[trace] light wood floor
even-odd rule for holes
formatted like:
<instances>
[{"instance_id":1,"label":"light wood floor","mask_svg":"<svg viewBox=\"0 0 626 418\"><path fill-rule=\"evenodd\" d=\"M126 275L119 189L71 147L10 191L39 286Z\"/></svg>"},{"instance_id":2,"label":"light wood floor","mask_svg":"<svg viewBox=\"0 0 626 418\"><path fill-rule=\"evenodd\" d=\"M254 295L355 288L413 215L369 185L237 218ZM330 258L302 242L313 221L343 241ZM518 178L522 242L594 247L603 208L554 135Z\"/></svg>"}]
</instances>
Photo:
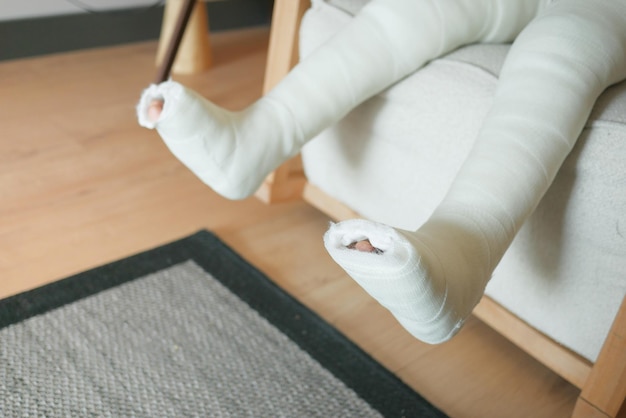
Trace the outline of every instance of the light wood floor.
<instances>
[{"instance_id":1,"label":"light wood floor","mask_svg":"<svg viewBox=\"0 0 626 418\"><path fill-rule=\"evenodd\" d=\"M384 310L361 291L332 261L324 251L321 238L330 219L302 203L266 206L253 198L235 202L222 199L194 178L168 151L155 132L137 127L133 110L141 90L153 79L156 41L139 44L0 63L0 297L4 297L164 243L207 227L280 285L323 316L437 406L453 417L565 417L570 415L578 391L474 318L453 341L439 346L428 346L409 337ZM199 76L175 77L227 108L239 109L260 96L268 34L265 27L213 35L215 68Z\"/></svg>"}]
</instances>

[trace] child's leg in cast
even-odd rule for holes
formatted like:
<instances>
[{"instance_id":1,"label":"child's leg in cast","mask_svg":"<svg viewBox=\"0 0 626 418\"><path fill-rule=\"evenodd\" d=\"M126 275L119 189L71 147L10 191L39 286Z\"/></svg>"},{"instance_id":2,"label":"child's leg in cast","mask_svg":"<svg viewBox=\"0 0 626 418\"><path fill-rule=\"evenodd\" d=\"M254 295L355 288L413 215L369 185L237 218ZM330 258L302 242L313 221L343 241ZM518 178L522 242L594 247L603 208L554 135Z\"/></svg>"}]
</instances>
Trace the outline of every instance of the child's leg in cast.
<instances>
[{"instance_id":1,"label":"child's leg in cast","mask_svg":"<svg viewBox=\"0 0 626 418\"><path fill-rule=\"evenodd\" d=\"M244 198L256 191L267 174L287 159L298 153L303 145L321 131L344 116L357 105L422 66L428 61L461 45L481 41L501 42L513 39L546 0L424 0L373 0L343 29L299 64L268 94L241 112L231 112L218 107L173 81L151 86L142 96L138 109L139 122L146 127L155 127L173 153L203 181L227 198Z\"/></svg>"},{"instance_id":2,"label":"child's leg in cast","mask_svg":"<svg viewBox=\"0 0 626 418\"><path fill-rule=\"evenodd\" d=\"M445 341L455 334L481 298L490 276L522 224L536 207L580 134L598 96L607 86L626 78L626 1L560 0L549 5L517 38L504 65L492 109L485 121L474 146L444 199L427 222L416 232L399 231L386 226L361 220L347 221L332 226L325 236L325 243L332 257L369 293L392 312L407 330L423 341L437 343Z\"/></svg>"}]
</instances>

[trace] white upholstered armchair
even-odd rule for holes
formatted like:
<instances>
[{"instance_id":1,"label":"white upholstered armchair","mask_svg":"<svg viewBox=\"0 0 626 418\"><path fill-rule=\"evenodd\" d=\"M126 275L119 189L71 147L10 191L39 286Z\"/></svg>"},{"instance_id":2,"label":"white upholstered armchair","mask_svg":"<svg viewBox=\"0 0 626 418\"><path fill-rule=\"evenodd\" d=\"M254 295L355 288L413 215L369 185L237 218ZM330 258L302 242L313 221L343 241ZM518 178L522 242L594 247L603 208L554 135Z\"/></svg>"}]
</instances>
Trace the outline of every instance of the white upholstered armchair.
<instances>
[{"instance_id":1,"label":"white upholstered armchair","mask_svg":"<svg viewBox=\"0 0 626 418\"><path fill-rule=\"evenodd\" d=\"M614 417L619 410L626 394L626 159L626 82L608 89L599 99L582 135L544 199L522 230L498 267L483 299L474 314L581 390L574 414L578 417ZM336 220L363 217L406 229L416 229L426 218L443 195L470 146L490 103L500 68L509 46L492 44L465 47L431 63L411 76L365 103L305 147L301 156L285 164L269 176L256 195L264 201L271 202L301 197ZM275 4L265 85L266 92L277 83L297 61L299 39L301 54L306 55L337 30L368 0L319 0L311 10L309 0L277 0ZM377 159L381 172L392 173L387 179L368 170L372 158ZM413 181L427 176L428 182ZM440 174L433 179L433 170Z\"/></svg>"}]
</instances>

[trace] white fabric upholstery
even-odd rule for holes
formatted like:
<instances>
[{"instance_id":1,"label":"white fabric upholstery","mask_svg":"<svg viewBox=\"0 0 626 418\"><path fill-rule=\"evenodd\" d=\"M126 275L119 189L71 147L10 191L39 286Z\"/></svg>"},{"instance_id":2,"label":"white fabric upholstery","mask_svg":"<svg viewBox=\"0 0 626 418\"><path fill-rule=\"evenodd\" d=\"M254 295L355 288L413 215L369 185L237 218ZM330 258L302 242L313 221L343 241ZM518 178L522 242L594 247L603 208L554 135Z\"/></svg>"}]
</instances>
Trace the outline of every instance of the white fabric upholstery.
<instances>
[{"instance_id":1,"label":"white fabric upholstery","mask_svg":"<svg viewBox=\"0 0 626 418\"><path fill-rule=\"evenodd\" d=\"M584 132L539 206L520 232L497 269L487 289L487 294L525 321L591 361L595 360L626 291L626 82L608 89L600 98ZM381 94L369 100L307 145L302 152L305 171L310 182L370 219L404 229L415 230L424 222L443 197L468 152L491 103L499 71L508 51L508 45L475 45L465 47L431 63ZM306 15L301 28L301 54L306 55L343 26L366 0L331 0L327 3L318 0Z\"/></svg>"}]
</instances>

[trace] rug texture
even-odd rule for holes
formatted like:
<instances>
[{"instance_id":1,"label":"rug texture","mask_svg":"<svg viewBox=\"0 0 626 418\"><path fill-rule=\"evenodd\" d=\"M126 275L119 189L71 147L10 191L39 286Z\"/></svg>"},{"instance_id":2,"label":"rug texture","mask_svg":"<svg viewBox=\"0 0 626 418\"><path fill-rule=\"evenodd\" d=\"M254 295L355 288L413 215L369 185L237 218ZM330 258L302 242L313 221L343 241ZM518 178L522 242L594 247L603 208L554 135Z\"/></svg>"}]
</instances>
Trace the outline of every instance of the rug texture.
<instances>
[{"instance_id":1,"label":"rug texture","mask_svg":"<svg viewBox=\"0 0 626 418\"><path fill-rule=\"evenodd\" d=\"M252 417L444 417L440 412L319 317L288 295L209 232L202 231L187 238L7 299L0 301L0 417Z\"/></svg>"}]
</instances>

